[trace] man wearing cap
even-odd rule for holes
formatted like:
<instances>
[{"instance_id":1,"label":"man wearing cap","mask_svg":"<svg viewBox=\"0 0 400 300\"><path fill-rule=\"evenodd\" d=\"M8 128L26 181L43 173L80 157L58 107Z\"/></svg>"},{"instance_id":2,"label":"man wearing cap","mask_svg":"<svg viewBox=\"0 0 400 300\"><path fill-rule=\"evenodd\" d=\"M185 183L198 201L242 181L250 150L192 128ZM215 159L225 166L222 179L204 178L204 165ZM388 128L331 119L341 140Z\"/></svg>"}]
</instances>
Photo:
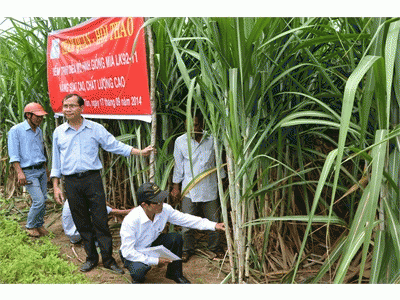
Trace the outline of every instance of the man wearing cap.
<instances>
[{"instance_id":1,"label":"man wearing cap","mask_svg":"<svg viewBox=\"0 0 400 300\"><path fill-rule=\"evenodd\" d=\"M84 247L87 255L85 263L81 266L80 271L88 272L98 265L99 257L95 244L96 238L99 244L103 266L123 275L123 269L118 266L112 255L112 237L109 229L105 195L100 171L103 167L99 157L99 147L106 151L128 157L132 155L139 155L148 156L154 147L149 146L142 150L137 149L119 141L100 124L83 118L84 102L83 98L77 94L67 94L62 101L62 111L67 121L55 129L53 136L52 167L50 176L53 180L54 198L59 204L63 203L65 198L59 184L60 177L64 177L65 183L65 190L73 220L82 238Z\"/></svg>"},{"instance_id":2,"label":"man wearing cap","mask_svg":"<svg viewBox=\"0 0 400 300\"><path fill-rule=\"evenodd\" d=\"M214 230L225 231L224 224L210 221L207 219L180 212L164 202L168 197L169 193L161 190L155 183L145 183L137 190L137 196L139 205L130 212L123 220L120 231L121 241L120 255L125 267L128 269L132 278L132 283L140 283L144 282L146 273L155 265L163 265L168 263L166 277L178 283L191 283L183 276L182 267L182 260L176 260L172 262L164 258L151 257L140 251L150 247L162 245L176 255L181 258L183 244L182 235L176 232L163 234L163 231L167 222L177 225L202 230Z\"/></svg>"},{"instance_id":3,"label":"man wearing cap","mask_svg":"<svg viewBox=\"0 0 400 300\"><path fill-rule=\"evenodd\" d=\"M47 113L39 103L30 103L24 107L24 115L25 121L13 126L8 133L8 149L10 161L17 173L18 185L25 186L32 199L32 203L27 217L26 230L29 236L38 237L47 235L48 231L43 227L45 211L45 202L47 198L47 174L46 157L42 131L39 127L43 120L43 118Z\"/></svg>"}]
</instances>

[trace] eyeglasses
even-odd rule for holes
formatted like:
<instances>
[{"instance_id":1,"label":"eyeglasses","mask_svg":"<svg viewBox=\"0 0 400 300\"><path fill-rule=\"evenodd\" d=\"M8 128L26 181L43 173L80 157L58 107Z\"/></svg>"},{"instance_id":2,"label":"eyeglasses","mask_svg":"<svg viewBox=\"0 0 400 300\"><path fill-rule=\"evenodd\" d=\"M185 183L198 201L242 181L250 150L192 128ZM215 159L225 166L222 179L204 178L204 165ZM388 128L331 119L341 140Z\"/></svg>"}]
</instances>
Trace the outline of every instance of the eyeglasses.
<instances>
[{"instance_id":1,"label":"eyeglasses","mask_svg":"<svg viewBox=\"0 0 400 300\"><path fill-rule=\"evenodd\" d=\"M81 105L75 104L63 104L63 108L65 109L69 109L68 108L74 109L80 106Z\"/></svg>"},{"instance_id":2,"label":"eyeglasses","mask_svg":"<svg viewBox=\"0 0 400 300\"><path fill-rule=\"evenodd\" d=\"M42 115L40 116L33 113L32 114L32 115L38 118L42 118L45 116Z\"/></svg>"}]
</instances>

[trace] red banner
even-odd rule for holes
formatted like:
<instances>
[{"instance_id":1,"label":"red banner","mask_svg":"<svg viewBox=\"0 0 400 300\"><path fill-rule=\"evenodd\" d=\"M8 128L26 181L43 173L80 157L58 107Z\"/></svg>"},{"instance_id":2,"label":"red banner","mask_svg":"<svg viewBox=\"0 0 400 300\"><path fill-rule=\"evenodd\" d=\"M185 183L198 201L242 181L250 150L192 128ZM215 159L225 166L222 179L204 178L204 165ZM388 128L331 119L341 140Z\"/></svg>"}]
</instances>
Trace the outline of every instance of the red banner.
<instances>
[{"instance_id":1,"label":"red banner","mask_svg":"<svg viewBox=\"0 0 400 300\"><path fill-rule=\"evenodd\" d=\"M103 118L140 119L150 122L151 110L148 83L145 42L143 29L139 30L143 24L143 18L123 17L125 18L95 18L74 27L50 33L48 37L47 56L47 68L49 95L52 108L57 115L62 114L62 100L67 94L74 93L81 95L85 102L83 113L86 117ZM134 53L132 52L136 36L138 38Z\"/></svg>"}]
</instances>

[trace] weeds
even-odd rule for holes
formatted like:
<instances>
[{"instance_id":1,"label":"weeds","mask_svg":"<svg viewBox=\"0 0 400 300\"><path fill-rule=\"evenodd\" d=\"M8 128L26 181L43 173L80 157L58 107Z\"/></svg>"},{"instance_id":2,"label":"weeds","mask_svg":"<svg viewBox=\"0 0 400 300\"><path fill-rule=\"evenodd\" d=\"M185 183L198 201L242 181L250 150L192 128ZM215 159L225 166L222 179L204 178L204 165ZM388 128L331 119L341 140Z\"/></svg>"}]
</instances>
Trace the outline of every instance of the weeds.
<instances>
[{"instance_id":1,"label":"weeds","mask_svg":"<svg viewBox=\"0 0 400 300\"><path fill-rule=\"evenodd\" d=\"M49 237L43 237L35 241L31 240L21 228L18 222L0 215L0 240L2 241L0 245L0 283L5 284L17 283L18 284L25 283L46 284L63 284L90 283L86 277L82 274L77 273L77 267L59 257L59 248L52 244Z\"/></svg>"}]
</instances>

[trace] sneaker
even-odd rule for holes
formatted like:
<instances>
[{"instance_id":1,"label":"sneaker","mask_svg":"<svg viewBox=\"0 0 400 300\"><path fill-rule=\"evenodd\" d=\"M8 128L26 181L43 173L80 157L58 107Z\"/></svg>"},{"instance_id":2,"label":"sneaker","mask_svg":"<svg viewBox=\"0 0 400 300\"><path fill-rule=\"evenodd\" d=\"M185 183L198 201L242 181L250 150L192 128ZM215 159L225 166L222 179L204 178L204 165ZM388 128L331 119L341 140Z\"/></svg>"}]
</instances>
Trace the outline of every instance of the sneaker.
<instances>
[{"instance_id":1,"label":"sneaker","mask_svg":"<svg viewBox=\"0 0 400 300\"><path fill-rule=\"evenodd\" d=\"M37 228L38 233L39 231L40 236L47 236L49 233L43 226L39 228Z\"/></svg>"},{"instance_id":2,"label":"sneaker","mask_svg":"<svg viewBox=\"0 0 400 300\"><path fill-rule=\"evenodd\" d=\"M38 230L36 229L38 228L26 228L26 233L27 231L28 236L35 237L40 237L40 234Z\"/></svg>"}]
</instances>

